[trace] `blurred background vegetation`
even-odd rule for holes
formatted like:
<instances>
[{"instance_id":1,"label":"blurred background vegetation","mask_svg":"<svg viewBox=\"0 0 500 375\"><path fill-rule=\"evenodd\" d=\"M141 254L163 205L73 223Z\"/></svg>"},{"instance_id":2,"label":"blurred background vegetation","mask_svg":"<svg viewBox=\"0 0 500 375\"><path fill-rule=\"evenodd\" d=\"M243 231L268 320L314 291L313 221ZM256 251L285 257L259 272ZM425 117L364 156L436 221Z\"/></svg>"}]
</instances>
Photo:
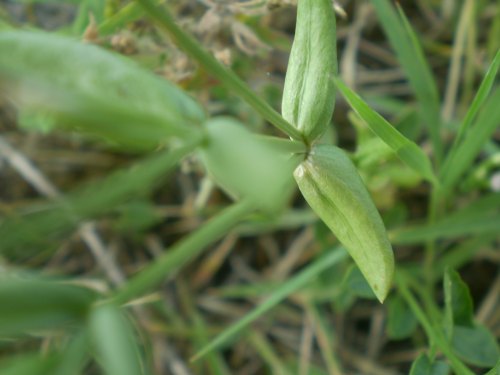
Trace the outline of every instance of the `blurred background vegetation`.
<instances>
[{"instance_id":1,"label":"blurred background vegetation","mask_svg":"<svg viewBox=\"0 0 500 375\"><path fill-rule=\"evenodd\" d=\"M401 299L395 298L380 306L351 261L343 261L261 317L234 343L193 364L188 360L211 338L256 306L273 290L303 268L323 250L335 246L335 239L296 193L290 209L273 221L258 218L236 228L154 293L134 302L137 308L127 309L134 324L134 335L145 361L155 374L408 374L412 363L426 347L425 335L417 326L417 319ZM73 283L102 294L120 284L230 201L207 179L197 158L190 158L161 182L145 180L133 196L115 203L113 184L120 184L119 175L107 185L92 185L138 160L139 154L117 150L73 133L49 133L25 131L21 117L5 98L0 99L0 219L44 209L49 202L71 192L78 206L88 210L89 222L51 227L51 218L43 214L31 223L39 235L33 240L11 226L12 235L0 256L0 273L32 271L50 277L70 276ZM339 97L327 140L354 153L354 158L394 240L397 263L419 269L426 240L439 239L440 261L430 266L444 270L447 265L457 269L470 290L476 321L484 325L496 339L500 336L500 288L498 238L500 175L500 133L497 129L466 176L453 187L459 194L450 195L449 207L458 210L480 200L476 209L441 225L426 226L430 186L395 157L350 110L347 104ZM127 0L19 1L0 0L0 28L39 28L64 34L118 52L186 90L202 104L209 115L232 115L257 132L276 134L248 105L232 94L189 57ZM292 0L245 1L227 0L172 0L166 2L177 23L247 82L255 92L278 110L295 24L295 8ZM500 47L500 2L492 0L421 0L400 2L422 45L441 96L445 140L450 142L460 120L465 116L483 75ZM340 74L343 79L404 134L430 151L430 140L421 124L412 89L369 1L341 1L337 26ZM48 354L67 345L78 353L78 334L69 340L58 330L31 332L20 339L9 338L8 324L0 324L0 330L8 335L0 340L0 369L23 352ZM492 354L471 362L475 373L484 373L492 361ZM85 375L100 373L96 364L74 356L74 362L82 361ZM434 297L439 307L444 304L443 291L439 289ZM95 328L108 318L105 311L95 319ZM30 296L30 284L20 287L19 294ZM47 296L72 290L49 290ZM39 369L34 371L9 373L46 373ZM93 297L75 296L78 301ZM452 249L454 257L445 258Z\"/></svg>"}]
</instances>

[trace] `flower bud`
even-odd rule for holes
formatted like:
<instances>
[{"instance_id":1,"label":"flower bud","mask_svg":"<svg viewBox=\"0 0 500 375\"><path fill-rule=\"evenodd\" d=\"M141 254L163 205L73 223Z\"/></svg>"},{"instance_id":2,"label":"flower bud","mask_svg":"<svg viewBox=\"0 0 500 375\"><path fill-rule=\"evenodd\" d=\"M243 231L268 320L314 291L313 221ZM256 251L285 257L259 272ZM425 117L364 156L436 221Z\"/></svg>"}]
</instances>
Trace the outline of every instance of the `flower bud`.
<instances>
[{"instance_id":1,"label":"flower bud","mask_svg":"<svg viewBox=\"0 0 500 375\"><path fill-rule=\"evenodd\" d=\"M312 142L323 134L330 123L335 103L335 86L332 79L337 73L335 16L331 0L300 0L298 3L296 29L285 80L282 108L283 117L302 132L308 142Z\"/></svg>"}]
</instances>

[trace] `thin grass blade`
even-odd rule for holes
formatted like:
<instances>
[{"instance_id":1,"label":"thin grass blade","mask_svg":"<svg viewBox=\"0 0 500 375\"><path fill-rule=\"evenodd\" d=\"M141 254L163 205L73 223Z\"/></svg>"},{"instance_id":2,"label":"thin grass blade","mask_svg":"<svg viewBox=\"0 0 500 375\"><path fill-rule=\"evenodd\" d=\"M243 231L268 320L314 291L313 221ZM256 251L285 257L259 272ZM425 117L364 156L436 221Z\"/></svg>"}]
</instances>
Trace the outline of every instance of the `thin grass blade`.
<instances>
[{"instance_id":1,"label":"thin grass blade","mask_svg":"<svg viewBox=\"0 0 500 375\"><path fill-rule=\"evenodd\" d=\"M338 247L337 248L326 250L326 254L315 261L306 268L283 284L277 289L272 292L268 298L253 310L220 334L194 356L192 359L194 361L204 356L209 352L226 344L245 329L250 324L282 301L288 296L314 279L322 272L343 260L347 257L347 253L342 248Z\"/></svg>"},{"instance_id":2,"label":"thin grass blade","mask_svg":"<svg viewBox=\"0 0 500 375\"><path fill-rule=\"evenodd\" d=\"M460 177L468 170L484 146L499 126L500 114L500 88L497 88L489 97L478 115L477 119L467 132L465 138L456 149L454 153L450 155L449 160L447 160L446 167L442 169L440 180L445 191L455 185Z\"/></svg>"},{"instance_id":3,"label":"thin grass blade","mask_svg":"<svg viewBox=\"0 0 500 375\"><path fill-rule=\"evenodd\" d=\"M420 114L428 129L430 134L437 162L441 159L443 152L442 142L440 136L440 101L439 94L434 77L428 64L425 58L420 44L416 35L400 7L397 12L389 0L373 0L372 3L374 7L383 28L406 74L420 106Z\"/></svg>"},{"instance_id":4,"label":"thin grass blade","mask_svg":"<svg viewBox=\"0 0 500 375\"><path fill-rule=\"evenodd\" d=\"M403 135L379 114L368 106L360 97L349 88L339 79L335 79L337 87L347 101L353 109L378 137L383 141L397 154L400 159L426 179L432 183L437 185L437 180L434 174L430 160L418 145L408 139Z\"/></svg>"},{"instance_id":5,"label":"thin grass blade","mask_svg":"<svg viewBox=\"0 0 500 375\"><path fill-rule=\"evenodd\" d=\"M469 108L465 117L461 124L455 139L451 150L446 158L442 168L442 174L445 175L453 168L452 162L457 156L458 148L466 141L465 136L471 129L474 119L475 119L487 100L490 93L494 85L497 74L500 67L500 51L498 51L485 75L472 103Z\"/></svg>"}]
</instances>

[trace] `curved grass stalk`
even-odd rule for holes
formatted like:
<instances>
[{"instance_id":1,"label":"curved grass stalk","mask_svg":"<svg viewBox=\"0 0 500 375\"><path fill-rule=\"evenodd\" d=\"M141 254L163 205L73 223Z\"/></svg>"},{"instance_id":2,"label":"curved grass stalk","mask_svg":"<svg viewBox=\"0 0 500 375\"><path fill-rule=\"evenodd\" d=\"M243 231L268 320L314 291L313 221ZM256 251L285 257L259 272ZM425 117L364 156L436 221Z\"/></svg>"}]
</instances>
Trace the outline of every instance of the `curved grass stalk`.
<instances>
[{"instance_id":1,"label":"curved grass stalk","mask_svg":"<svg viewBox=\"0 0 500 375\"><path fill-rule=\"evenodd\" d=\"M266 120L295 140L303 140L303 136L300 131L284 119L281 115L249 89L246 83L241 80L236 74L222 65L210 54L201 48L195 40L176 25L172 17L165 7L158 6L153 0L135 0L140 4L153 20L154 20L175 40L177 45L185 50L191 57L200 62L203 67L211 74L217 78L227 87L232 90L242 98Z\"/></svg>"}]
</instances>

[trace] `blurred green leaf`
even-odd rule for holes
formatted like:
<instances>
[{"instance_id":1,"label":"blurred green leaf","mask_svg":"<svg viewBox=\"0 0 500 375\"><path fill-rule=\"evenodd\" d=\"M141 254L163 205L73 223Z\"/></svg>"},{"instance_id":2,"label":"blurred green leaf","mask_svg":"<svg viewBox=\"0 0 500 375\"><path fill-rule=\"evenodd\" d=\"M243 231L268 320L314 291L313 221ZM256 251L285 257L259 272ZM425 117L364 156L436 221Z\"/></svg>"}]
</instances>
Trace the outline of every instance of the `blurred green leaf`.
<instances>
[{"instance_id":1,"label":"blurred green leaf","mask_svg":"<svg viewBox=\"0 0 500 375\"><path fill-rule=\"evenodd\" d=\"M138 347L130 324L118 307L112 305L106 304L94 308L89 319L89 332L96 351L96 358L104 370L107 375L136 375L145 374L142 366Z\"/></svg>"},{"instance_id":2,"label":"blurred green leaf","mask_svg":"<svg viewBox=\"0 0 500 375\"><path fill-rule=\"evenodd\" d=\"M96 296L94 292L84 288L38 278L20 278L9 276L0 278L0 336L24 333L31 330L47 329L55 327L60 327L69 323L80 322L85 319L91 304L95 300Z\"/></svg>"},{"instance_id":3,"label":"blurred green leaf","mask_svg":"<svg viewBox=\"0 0 500 375\"><path fill-rule=\"evenodd\" d=\"M449 366L445 362L437 360L431 361L428 356L423 352L413 363L410 371L410 375L449 375Z\"/></svg>"},{"instance_id":4,"label":"blurred green leaf","mask_svg":"<svg viewBox=\"0 0 500 375\"><path fill-rule=\"evenodd\" d=\"M33 118L37 115L53 119L53 123L63 128L71 129L97 137L103 138L115 145L142 150L155 148L165 143L172 137L191 137L196 130L185 125L200 124L205 118L203 111L193 100L172 84L143 70L131 61L95 46L80 43L72 39L41 32L8 31L0 33L0 88L16 105Z\"/></svg>"},{"instance_id":5,"label":"blurred green leaf","mask_svg":"<svg viewBox=\"0 0 500 375\"><path fill-rule=\"evenodd\" d=\"M478 325L474 327L470 327L454 326L453 330L452 345L457 355L470 364L481 367L490 367L494 366L500 357L500 350L497 341L491 332L482 325Z\"/></svg>"},{"instance_id":6,"label":"blurred green leaf","mask_svg":"<svg viewBox=\"0 0 500 375\"><path fill-rule=\"evenodd\" d=\"M277 214L283 208L290 198L294 188L292 173L303 157L277 148L248 131L242 124L232 118L213 118L207 124L208 139L201 149L201 157L208 171L217 183L236 200L245 199L250 199L256 207L270 214Z\"/></svg>"},{"instance_id":7,"label":"blurred green leaf","mask_svg":"<svg viewBox=\"0 0 500 375\"><path fill-rule=\"evenodd\" d=\"M95 217L114 209L117 205L125 202L132 197L149 193L164 176L187 154L193 149L196 143L170 151L165 151L152 156L127 169L116 171L102 181L97 182L68 195L61 201L45 207L32 207L30 213L19 213L15 216L9 217L0 222L0 252L12 254L17 250L24 255L29 254L31 249L42 249L54 240L77 226L79 221Z\"/></svg>"},{"instance_id":8,"label":"blurred green leaf","mask_svg":"<svg viewBox=\"0 0 500 375\"><path fill-rule=\"evenodd\" d=\"M436 83L416 35L400 7L397 12L389 0L373 0L372 3L383 28L391 44L395 51L399 61L407 76L418 101L420 109L420 115L428 128L432 141L435 155L439 161L442 155L442 144L439 131L440 126L440 99Z\"/></svg>"},{"instance_id":9,"label":"blurred green leaf","mask_svg":"<svg viewBox=\"0 0 500 375\"><path fill-rule=\"evenodd\" d=\"M379 114L372 109L353 91L338 79L335 79L338 88L354 111L363 119L373 132L393 150L402 161L415 170L432 183L436 184L437 180L433 172L431 163L426 154L416 144L405 137Z\"/></svg>"},{"instance_id":10,"label":"blurred green leaf","mask_svg":"<svg viewBox=\"0 0 500 375\"><path fill-rule=\"evenodd\" d=\"M396 294L395 296L388 298L387 305L388 303L388 311L386 331L389 337L394 340L401 340L410 336L416 329L418 322L414 314L403 298Z\"/></svg>"},{"instance_id":11,"label":"blurred green leaf","mask_svg":"<svg viewBox=\"0 0 500 375\"><path fill-rule=\"evenodd\" d=\"M449 330L449 334L452 335L453 326L456 325L468 327L473 327L474 324L473 319L473 303L468 286L463 282L459 274L454 270L448 268L445 272L443 283L445 296L445 327Z\"/></svg>"}]
</instances>

